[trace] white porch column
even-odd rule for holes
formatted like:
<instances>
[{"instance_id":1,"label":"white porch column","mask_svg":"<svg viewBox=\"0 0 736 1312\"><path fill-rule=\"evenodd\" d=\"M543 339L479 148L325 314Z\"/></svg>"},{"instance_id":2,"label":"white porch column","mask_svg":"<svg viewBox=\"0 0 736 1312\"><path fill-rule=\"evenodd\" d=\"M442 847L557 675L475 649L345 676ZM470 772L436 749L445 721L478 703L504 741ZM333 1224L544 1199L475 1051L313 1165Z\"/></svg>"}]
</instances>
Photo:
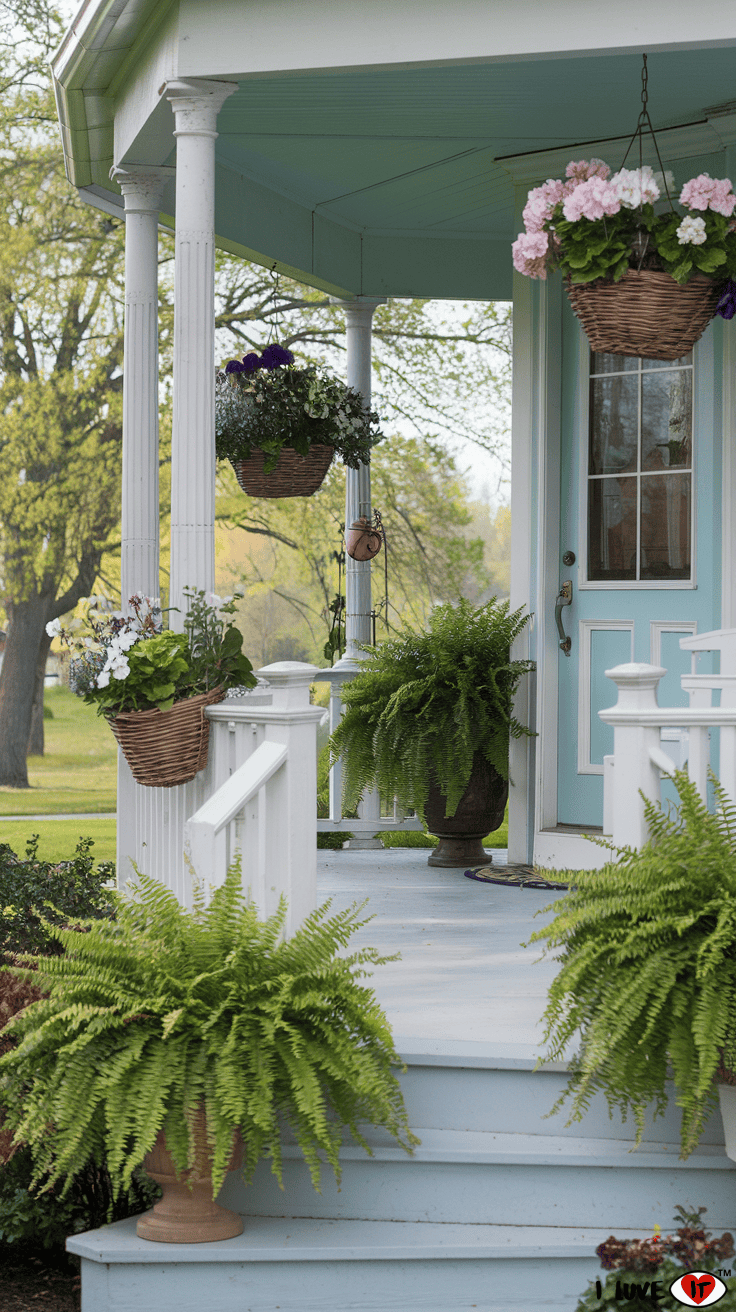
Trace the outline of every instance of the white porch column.
<instances>
[{"instance_id":1,"label":"white porch column","mask_svg":"<svg viewBox=\"0 0 736 1312\"><path fill-rule=\"evenodd\" d=\"M158 322L158 220L165 183L173 170L137 167L123 168L113 168L110 176L120 184L125 206L125 295L122 480L121 605L126 610L129 596L138 591L154 597L159 595Z\"/></svg>"},{"instance_id":2,"label":"white porch column","mask_svg":"<svg viewBox=\"0 0 736 1312\"><path fill-rule=\"evenodd\" d=\"M361 655L359 645L372 642L371 562L353 559L345 553L346 614L346 653L336 670L345 666L357 672ZM372 318L376 307L386 301L376 298L359 298L354 302L343 302L346 320L347 384L361 394L368 409L371 401L372 333ZM357 469L346 467L346 491L345 516L346 530L360 515L370 518L372 514L370 472L370 465L362 465ZM361 820L380 820L380 795L374 790L365 794L357 810ZM349 848L378 849L383 847L382 841L369 835L350 839ZM341 772L338 768L331 780L331 813L339 811L340 801L333 796L337 787L341 787Z\"/></svg>"},{"instance_id":3,"label":"white porch column","mask_svg":"<svg viewBox=\"0 0 736 1312\"><path fill-rule=\"evenodd\" d=\"M215 450L214 442L214 302L215 144L217 115L226 98L238 89L238 83L196 80L169 82L166 93L174 111L177 143L174 324L170 606L180 608L170 616L171 628L182 630L185 610L184 588L189 585L208 590L214 589Z\"/></svg>"},{"instance_id":4,"label":"white porch column","mask_svg":"<svg viewBox=\"0 0 736 1312\"><path fill-rule=\"evenodd\" d=\"M366 408L371 406L371 329L374 310L385 300L370 298L361 298L354 303L345 303L348 385L363 395ZM346 659L360 658L358 644L372 642L371 562L354 560L346 554ZM371 498L370 465L362 465L357 469L346 467L346 499L345 514L346 530L359 516L372 517Z\"/></svg>"}]
</instances>

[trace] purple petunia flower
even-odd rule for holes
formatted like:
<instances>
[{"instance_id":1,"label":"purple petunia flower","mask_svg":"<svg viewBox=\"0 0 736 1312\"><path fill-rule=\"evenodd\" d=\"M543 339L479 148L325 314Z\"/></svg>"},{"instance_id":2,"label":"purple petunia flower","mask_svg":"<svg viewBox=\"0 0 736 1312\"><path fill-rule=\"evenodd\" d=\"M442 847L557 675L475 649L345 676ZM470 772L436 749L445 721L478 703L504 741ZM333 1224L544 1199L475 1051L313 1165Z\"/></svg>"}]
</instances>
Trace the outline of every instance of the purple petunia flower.
<instances>
[{"instance_id":1,"label":"purple petunia flower","mask_svg":"<svg viewBox=\"0 0 736 1312\"><path fill-rule=\"evenodd\" d=\"M727 320L733 319L736 314L736 282L729 280L724 287L714 313Z\"/></svg>"},{"instance_id":2,"label":"purple petunia flower","mask_svg":"<svg viewBox=\"0 0 736 1312\"><path fill-rule=\"evenodd\" d=\"M250 373L254 373L263 367L260 357L254 352L249 352L243 359L241 368L241 372Z\"/></svg>"},{"instance_id":3,"label":"purple petunia flower","mask_svg":"<svg viewBox=\"0 0 736 1312\"><path fill-rule=\"evenodd\" d=\"M243 366L241 362L236 360L230 360L225 368L225 374L231 374L243 372Z\"/></svg>"},{"instance_id":4,"label":"purple petunia flower","mask_svg":"<svg viewBox=\"0 0 736 1312\"><path fill-rule=\"evenodd\" d=\"M292 353L287 349L275 343L266 347L263 352L261 358L262 367L271 370L287 364L293 363L294 357Z\"/></svg>"}]
</instances>

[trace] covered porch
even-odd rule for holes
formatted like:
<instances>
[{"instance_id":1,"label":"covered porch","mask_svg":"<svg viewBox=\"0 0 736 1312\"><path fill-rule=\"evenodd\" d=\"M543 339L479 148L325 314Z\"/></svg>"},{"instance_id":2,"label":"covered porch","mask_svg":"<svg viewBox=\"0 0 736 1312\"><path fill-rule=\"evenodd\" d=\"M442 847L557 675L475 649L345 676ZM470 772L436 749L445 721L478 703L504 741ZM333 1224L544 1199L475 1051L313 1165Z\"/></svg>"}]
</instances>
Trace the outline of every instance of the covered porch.
<instances>
[{"instance_id":1,"label":"covered porch","mask_svg":"<svg viewBox=\"0 0 736 1312\"><path fill-rule=\"evenodd\" d=\"M280 1192L264 1162L248 1190L231 1174L219 1201L246 1214L243 1235L217 1244L161 1245L136 1239L134 1219L70 1239L69 1248L83 1257L83 1312L131 1312L154 1305L163 1312L348 1312L399 1312L503 1312L540 1307L572 1312L588 1282L601 1273L594 1249L613 1232L619 1238L649 1235L656 1223L668 1230L675 1206L685 1198L706 1206L712 1230L734 1229L734 1164L725 1155L719 1112L711 1119L696 1153L684 1163L678 1160L678 1113L671 1104L665 1117L649 1123L642 1146L632 1154L633 1126L609 1119L604 1101L598 1097L583 1122L566 1128L564 1113L545 1119L564 1084L564 1066L535 1067L541 1041L540 1020L555 963L538 961L537 946L521 947L547 918L535 914L562 894L476 883L457 871L430 869L422 852L398 850L319 853L317 898L332 897L335 910L368 897L367 913L375 917L359 934L360 941L402 958L377 969L371 982L387 1013L407 1069L401 1080L412 1125L422 1142L411 1160L377 1132L370 1133L373 1157L347 1144L342 1151L343 1181L339 1193L325 1172L321 1194L314 1193L297 1150L284 1146L285 1192Z\"/></svg>"}]
</instances>

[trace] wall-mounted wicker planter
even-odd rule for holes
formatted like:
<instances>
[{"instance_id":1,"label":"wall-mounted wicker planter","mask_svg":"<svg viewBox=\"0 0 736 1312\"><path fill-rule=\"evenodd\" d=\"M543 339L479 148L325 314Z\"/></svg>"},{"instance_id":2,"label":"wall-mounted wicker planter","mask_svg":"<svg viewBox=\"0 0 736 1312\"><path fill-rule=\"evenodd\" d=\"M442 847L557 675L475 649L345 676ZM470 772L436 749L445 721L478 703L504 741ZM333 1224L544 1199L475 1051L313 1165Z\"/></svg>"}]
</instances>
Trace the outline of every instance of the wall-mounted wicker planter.
<instances>
[{"instance_id":1,"label":"wall-mounted wicker planter","mask_svg":"<svg viewBox=\"0 0 736 1312\"><path fill-rule=\"evenodd\" d=\"M209 735L209 722L204 713L206 707L223 700L224 689L217 689L177 702L167 712L156 709L121 713L109 722L137 783L151 787L171 787L190 781L207 763Z\"/></svg>"},{"instance_id":2,"label":"wall-mounted wicker planter","mask_svg":"<svg viewBox=\"0 0 736 1312\"><path fill-rule=\"evenodd\" d=\"M573 309L582 324L593 350L598 352L670 361L687 354L702 335L715 312L721 291L721 283L696 273L684 286L679 284L668 274L659 271L629 269L619 283L597 280L591 283L573 284L566 279L567 292Z\"/></svg>"},{"instance_id":3,"label":"wall-mounted wicker planter","mask_svg":"<svg viewBox=\"0 0 736 1312\"><path fill-rule=\"evenodd\" d=\"M313 495L323 482L334 456L334 446L316 444L311 446L306 456L300 456L293 447L282 447L276 467L268 474L264 473L264 452L256 451L246 460L232 461L233 467L240 487L252 497L275 498Z\"/></svg>"}]
</instances>

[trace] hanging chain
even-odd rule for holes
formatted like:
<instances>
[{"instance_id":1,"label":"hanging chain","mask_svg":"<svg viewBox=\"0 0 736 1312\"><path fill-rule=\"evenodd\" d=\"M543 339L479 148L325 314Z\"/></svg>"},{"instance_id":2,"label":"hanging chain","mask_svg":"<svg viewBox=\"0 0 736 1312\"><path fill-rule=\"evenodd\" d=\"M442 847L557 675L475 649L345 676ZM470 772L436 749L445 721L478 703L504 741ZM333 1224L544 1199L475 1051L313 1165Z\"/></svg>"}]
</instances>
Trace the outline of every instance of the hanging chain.
<instances>
[{"instance_id":1,"label":"hanging chain","mask_svg":"<svg viewBox=\"0 0 736 1312\"><path fill-rule=\"evenodd\" d=\"M660 154L655 133L648 110L648 78L647 55L643 54L643 63L641 77L641 98L642 108L639 115L636 127L628 146L620 167L623 169L634 142L638 139L639 151L639 176L641 185L641 173L643 166L643 134L645 130L651 135L662 178L663 187L672 212L675 212L667 181L667 177Z\"/></svg>"}]
</instances>

